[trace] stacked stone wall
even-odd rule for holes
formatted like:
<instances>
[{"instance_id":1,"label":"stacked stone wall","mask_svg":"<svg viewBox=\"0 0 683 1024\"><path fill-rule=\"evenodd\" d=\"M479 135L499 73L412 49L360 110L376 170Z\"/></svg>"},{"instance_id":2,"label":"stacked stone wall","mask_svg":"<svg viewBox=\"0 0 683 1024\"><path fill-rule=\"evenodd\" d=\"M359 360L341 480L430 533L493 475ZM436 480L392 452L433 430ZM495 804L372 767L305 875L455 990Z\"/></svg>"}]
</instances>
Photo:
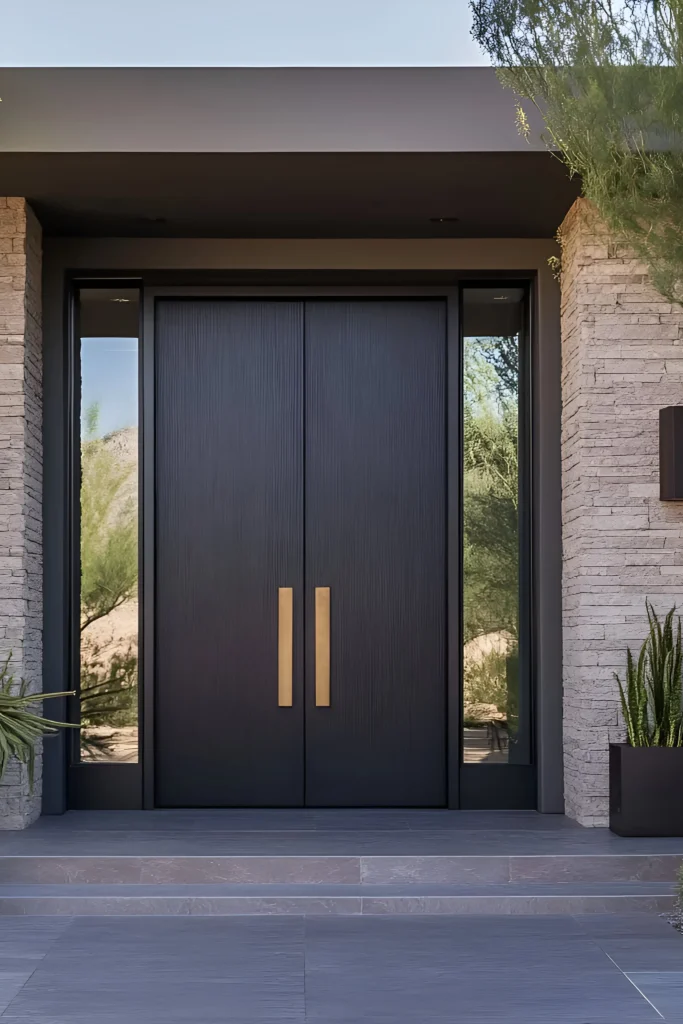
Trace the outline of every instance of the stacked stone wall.
<instances>
[{"instance_id":1,"label":"stacked stone wall","mask_svg":"<svg viewBox=\"0 0 683 1024\"><path fill-rule=\"evenodd\" d=\"M27 679L32 689L40 690L42 670L42 332L41 309L41 228L24 198L0 198L0 657L4 660L11 651L13 674ZM0 783L0 828L18 829L31 823L40 813L41 775L41 754L38 750L35 785L31 792L25 767L12 763Z\"/></svg>"},{"instance_id":2,"label":"stacked stone wall","mask_svg":"<svg viewBox=\"0 0 683 1024\"><path fill-rule=\"evenodd\" d=\"M562 390L564 753L566 812L584 825L605 825L608 817L608 742L624 739L614 672L624 672L626 646L639 647L646 633L645 598L649 598L660 613L683 603L683 505L659 502L658 415L660 407L683 404L683 309L668 302L651 287L645 267L613 243L586 200L578 200L562 225Z\"/></svg>"}]
</instances>

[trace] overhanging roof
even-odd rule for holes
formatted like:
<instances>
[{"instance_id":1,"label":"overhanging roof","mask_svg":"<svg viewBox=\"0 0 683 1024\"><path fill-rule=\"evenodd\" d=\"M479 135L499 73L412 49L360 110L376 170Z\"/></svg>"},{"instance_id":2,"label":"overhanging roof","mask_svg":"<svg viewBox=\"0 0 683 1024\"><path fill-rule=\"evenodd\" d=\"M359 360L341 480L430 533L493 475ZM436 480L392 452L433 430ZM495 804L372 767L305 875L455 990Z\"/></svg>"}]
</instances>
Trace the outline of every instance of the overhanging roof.
<instances>
[{"instance_id":1,"label":"overhanging roof","mask_svg":"<svg viewBox=\"0 0 683 1024\"><path fill-rule=\"evenodd\" d=\"M501 87L492 68L178 68L54 69L0 69L0 152L215 152L529 152L529 145L515 130L515 96ZM539 140L532 148L543 148Z\"/></svg>"},{"instance_id":2,"label":"overhanging roof","mask_svg":"<svg viewBox=\"0 0 683 1024\"><path fill-rule=\"evenodd\" d=\"M127 69L0 69L0 195L26 195L49 234L306 237L551 237L579 190L562 165L538 141L531 146L515 130L515 97L500 86L491 68L322 69Z\"/></svg>"}]
</instances>

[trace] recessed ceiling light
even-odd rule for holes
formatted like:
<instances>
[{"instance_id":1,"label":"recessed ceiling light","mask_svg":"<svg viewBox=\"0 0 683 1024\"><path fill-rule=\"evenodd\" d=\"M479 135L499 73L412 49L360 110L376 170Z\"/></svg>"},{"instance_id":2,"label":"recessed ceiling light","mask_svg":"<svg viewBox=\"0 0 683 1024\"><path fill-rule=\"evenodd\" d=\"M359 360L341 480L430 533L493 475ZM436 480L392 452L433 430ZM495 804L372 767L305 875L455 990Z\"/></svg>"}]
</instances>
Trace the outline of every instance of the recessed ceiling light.
<instances>
[{"instance_id":1,"label":"recessed ceiling light","mask_svg":"<svg viewBox=\"0 0 683 1024\"><path fill-rule=\"evenodd\" d=\"M431 217L429 222L438 224L449 223L455 223L459 222L459 218L454 216L442 216L440 217Z\"/></svg>"}]
</instances>

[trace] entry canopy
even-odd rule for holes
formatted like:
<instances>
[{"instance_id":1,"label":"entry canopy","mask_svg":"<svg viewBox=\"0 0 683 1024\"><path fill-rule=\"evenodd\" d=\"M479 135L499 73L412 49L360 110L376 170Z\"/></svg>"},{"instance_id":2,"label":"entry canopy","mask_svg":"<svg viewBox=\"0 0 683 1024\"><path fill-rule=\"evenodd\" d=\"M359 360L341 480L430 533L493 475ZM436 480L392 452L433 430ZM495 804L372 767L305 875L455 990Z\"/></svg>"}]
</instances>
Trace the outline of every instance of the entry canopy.
<instances>
[{"instance_id":1,"label":"entry canopy","mask_svg":"<svg viewBox=\"0 0 683 1024\"><path fill-rule=\"evenodd\" d=\"M0 69L0 195L26 195L50 234L88 234L310 237L551 237L579 190L562 165L547 152L541 140L541 123L534 124L531 144L516 132L514 93L502 89L492 68L143 68Z\"/></svg>"}]
</instances>

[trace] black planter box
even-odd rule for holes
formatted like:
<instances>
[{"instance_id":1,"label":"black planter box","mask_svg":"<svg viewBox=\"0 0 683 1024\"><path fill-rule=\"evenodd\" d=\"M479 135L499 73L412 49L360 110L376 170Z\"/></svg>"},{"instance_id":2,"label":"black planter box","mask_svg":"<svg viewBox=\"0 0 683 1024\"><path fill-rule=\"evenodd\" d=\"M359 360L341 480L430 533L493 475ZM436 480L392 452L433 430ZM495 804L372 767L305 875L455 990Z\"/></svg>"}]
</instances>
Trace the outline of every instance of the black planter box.
<instances>
[{"instance_id":1,"label":"black planter box","mask_svg":"<svg viewBox=\"0 0 683 1024\"><path fill-rule=\"evenodd\" d=\"M610 806L610 829L620 836L683 836L683 748L649 747L632 747L626 744L610 744L609 756Z\"/></svg>"}]
</instances>

